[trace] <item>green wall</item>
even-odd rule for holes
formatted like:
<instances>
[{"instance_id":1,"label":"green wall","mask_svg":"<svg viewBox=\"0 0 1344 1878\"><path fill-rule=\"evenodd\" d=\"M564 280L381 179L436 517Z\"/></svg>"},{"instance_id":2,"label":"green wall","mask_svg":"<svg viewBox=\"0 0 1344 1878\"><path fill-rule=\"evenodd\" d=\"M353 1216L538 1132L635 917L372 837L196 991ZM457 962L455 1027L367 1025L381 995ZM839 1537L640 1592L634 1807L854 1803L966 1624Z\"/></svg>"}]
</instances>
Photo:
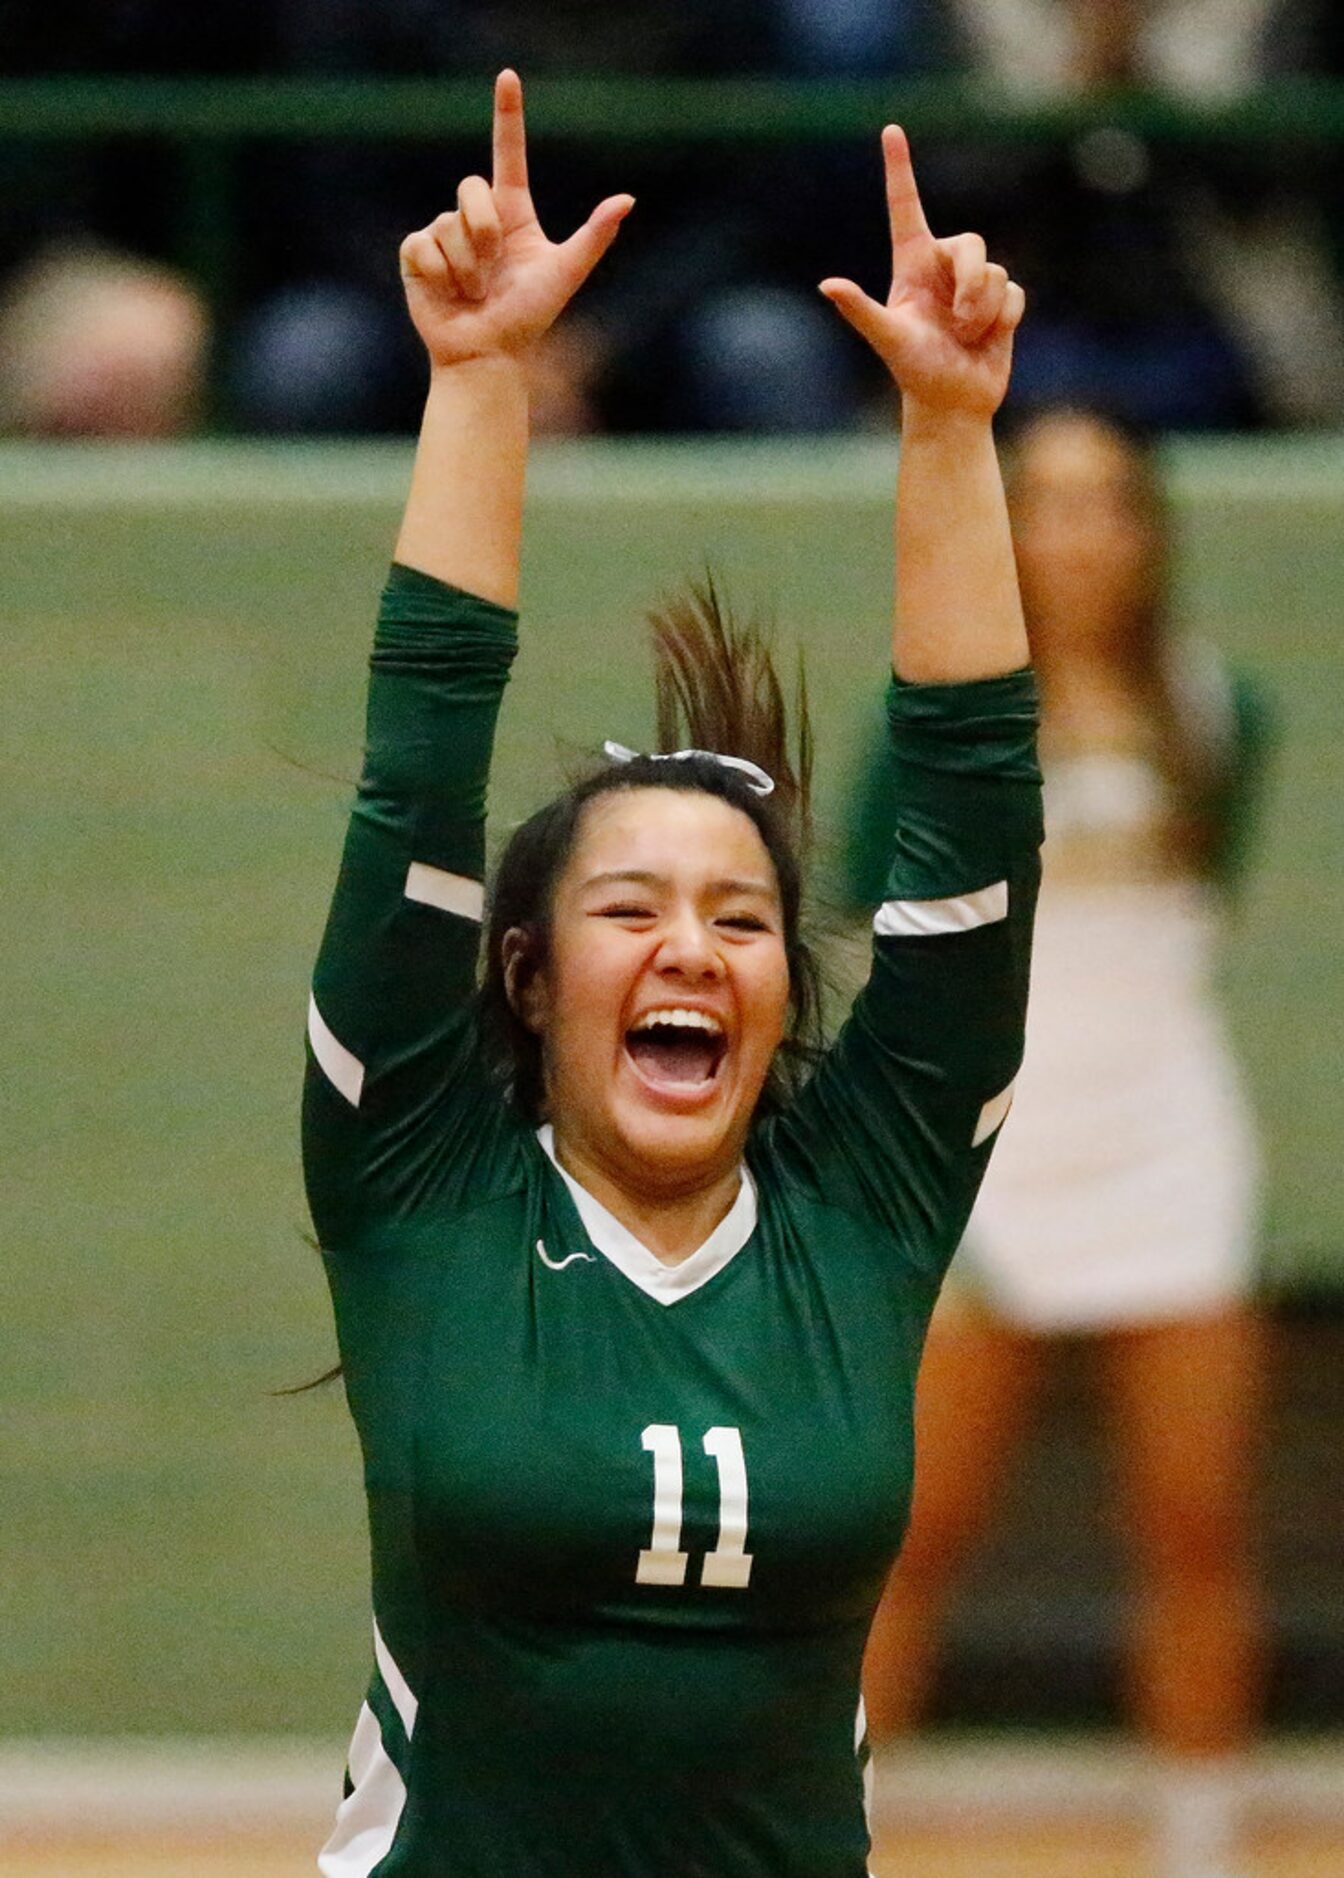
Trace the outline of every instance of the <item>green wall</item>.
<instances>
[{"instance_id":1,"label":"green wall","mask_svg":"<svg viewBox=\"0 0 1344 1878\"><path fill-rule=\"evenodd\" d=\"M358 764L363 656L409 458L399 446L339 450L206 446L162 450L0 448L0 627L4 645L3 870L10 991L0 1016L4 1137L0 1198L5 1307L0 1316L0 1676L11 1733L345 1732L363 1676L367 1623L357 1457L337 1391L278 1401L267 1392L324 1369L332 1354L319 1264L304 1243L295 1108L307 974L341 840L346 784ZM819 729L823 828L840 794L857 722L883 675L892 453L869 442L820 448L567 446L541 453L532 479L523 652L507 705L494 806L499 827L542 797L569 757L611 736L638 744L649 728L642 606L708 560L742 603L758 600L806 642ZM1273 1289L1344 1288L1344 1184L1339 1181L1338 1033L1344 998L1344 760L1337 723L1344 692L1344 442L1190 446L1172 452L1186 616L1263 673L1279 700L1284 738L1260 856L1226 959L1231 1010L1264 1121L1272 1173L1263 1269Z\"/></svg>"}]
</instances>

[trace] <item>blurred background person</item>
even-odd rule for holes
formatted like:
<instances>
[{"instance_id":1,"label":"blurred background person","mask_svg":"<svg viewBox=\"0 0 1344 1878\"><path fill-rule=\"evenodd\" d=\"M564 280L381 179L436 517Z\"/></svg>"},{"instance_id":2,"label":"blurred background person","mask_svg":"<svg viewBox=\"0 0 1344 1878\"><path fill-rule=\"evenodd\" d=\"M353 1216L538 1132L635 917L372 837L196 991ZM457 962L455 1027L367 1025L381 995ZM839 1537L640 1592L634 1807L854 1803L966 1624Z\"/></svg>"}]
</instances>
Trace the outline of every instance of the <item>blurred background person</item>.
<instances>
[{"instance_id":1,"label":"blurred background person","mask_svg":"<svg viewBox=\"0 0 1344 1878\"><path fill-rule=\"evenodd\" d=\"M207 415L214 314L199 283L173 259L182 235L177 166L152 139L34 141L0 138L0 428L23 435L163 438L197 430ZM5 48L5 78L113 74L234 74L254 68L265 55L265 0L240 0L228 9L188 10L157 0L79 0L49 9L0 0L0 40Z\"/></svg>"},{"instance_id":2,"label":"blurred background person","mask_svg":"<svg viewBox=\"0 0 1344 1878\"><path fill-rule=\"evenodd\" d=\"M1108 420L1064 410L1032 421L1016 448L1010 490L1022 588L1042 696L1047 838L1024 1067L1012 1111L931 1331L919 1383L919 1464L911 1529L870 1638L865 1691L874 1740L890 1739L919 1722L934 1675L939 1631L958 1573L987 1521L1055 1339L1085 1336L1110 1415L1119 1510L1137 1581L1128 1675L1128 1708L1158 1756L1158 1847L1163 1878L1229 1878L1242 1754L1256 1728L1263 1643L1250 1507L1261 1406L1261 1333L1251 1298L1257 1144L1209 987L1219 891L1229 888L1240 860L1264 739L1264 709L1210 649L1176 634L1168 616L1169 523L1151 453ZM882 898L871 847L884 837L880 768L870 765L848 881L855 902Z\"/></svg>"},{"instance_id":3,"label":"blurred background person","mask_svg":"<svg viewBox=\"0 0 1344 1878\"><path fill-rule=\"evenodd\" d=\"M0 301L0 429L27 436L153 438L180 436L196 428L202 412L209 337L209 317L200 293L177 271L85 242L54 245L12 276Z\"/></svg>"}]
</instances>

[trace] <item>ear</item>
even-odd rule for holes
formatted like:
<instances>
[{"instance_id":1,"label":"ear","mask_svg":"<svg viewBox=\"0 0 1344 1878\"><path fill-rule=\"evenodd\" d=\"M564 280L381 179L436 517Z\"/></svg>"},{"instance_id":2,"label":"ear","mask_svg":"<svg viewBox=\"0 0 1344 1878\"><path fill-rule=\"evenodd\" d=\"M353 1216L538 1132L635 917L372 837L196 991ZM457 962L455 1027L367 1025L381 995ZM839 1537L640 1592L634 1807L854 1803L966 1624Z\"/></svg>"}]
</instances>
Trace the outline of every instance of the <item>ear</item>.
<instances>
[{"instance_id":1,"label":"ear","mask_svg":"<svg viewBox=\"0 0 1344 1878\"><path fill-rule=\"evenodd\" d=\"M544 973L535 960L533 936L520 926L507 929L501 944L501 960L506 994L511 1011L532 1032L539 1035L544 1031L549 1005L548 992Z\"/></svg>"}]
</instances>

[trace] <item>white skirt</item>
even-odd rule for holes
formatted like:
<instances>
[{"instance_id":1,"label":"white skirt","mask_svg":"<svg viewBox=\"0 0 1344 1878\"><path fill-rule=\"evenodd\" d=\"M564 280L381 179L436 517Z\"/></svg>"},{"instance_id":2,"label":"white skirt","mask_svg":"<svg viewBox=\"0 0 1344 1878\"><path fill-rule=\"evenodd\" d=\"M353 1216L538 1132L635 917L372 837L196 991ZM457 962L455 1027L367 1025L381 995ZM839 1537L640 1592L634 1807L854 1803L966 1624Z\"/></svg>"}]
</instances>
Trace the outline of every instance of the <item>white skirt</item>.
<instances>
[{"instance_id":1,"label":"white skirt","mask_svg":"<svg viewBox=\"0 0 1344 1878\"><path fill-rule=\"evenodd\" d=\"M1216 923L1206 890L1183 881L1118 887L1046 887L1035 938L1025 1061L955 1268L1000 1315L1027 1329L1052 1330L1118 1327L1212 1312L1245 1295L1251 1284L1258 1170L1254 1130L1208 984Z\"/></svg>"}]
</instances>

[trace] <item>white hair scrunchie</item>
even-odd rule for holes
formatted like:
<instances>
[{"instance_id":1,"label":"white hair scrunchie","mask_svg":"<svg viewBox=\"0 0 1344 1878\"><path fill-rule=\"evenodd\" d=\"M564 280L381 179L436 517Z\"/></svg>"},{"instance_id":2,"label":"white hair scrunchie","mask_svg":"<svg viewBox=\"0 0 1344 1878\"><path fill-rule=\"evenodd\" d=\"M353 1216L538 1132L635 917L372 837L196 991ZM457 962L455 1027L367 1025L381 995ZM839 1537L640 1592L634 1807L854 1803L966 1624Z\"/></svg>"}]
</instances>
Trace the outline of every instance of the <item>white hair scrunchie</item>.
<instances>
[{"instance_id":1,"label":"white hair scrunchie","mask_svg":"<svg viewBox=\"0 0 1344 1878\"><path fill-rule=\"evenodd\" d=\"M625 764L643 757L653 761L678 761L696 758L706 758L723 766L734 769L744 774L752 791L763 798L774 793L775 781L761 767L741 757L699 749L686 749L668 753L641 753L612 740L605 740L603 746L604 754L614 763Z\"/></svg>"}]
</instances>

